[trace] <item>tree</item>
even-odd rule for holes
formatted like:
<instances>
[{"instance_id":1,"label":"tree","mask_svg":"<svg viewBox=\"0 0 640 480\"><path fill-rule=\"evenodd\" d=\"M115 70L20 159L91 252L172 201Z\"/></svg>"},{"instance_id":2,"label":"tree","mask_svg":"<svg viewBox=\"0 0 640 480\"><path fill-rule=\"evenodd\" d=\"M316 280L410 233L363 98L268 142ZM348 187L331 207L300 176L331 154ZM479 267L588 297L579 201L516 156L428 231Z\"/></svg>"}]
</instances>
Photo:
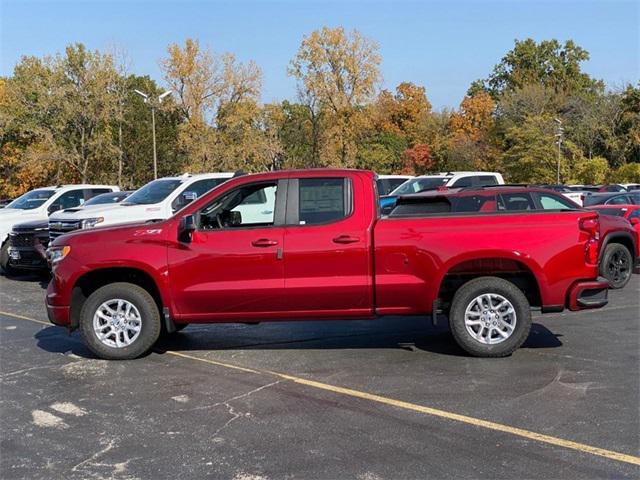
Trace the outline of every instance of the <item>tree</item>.
<instances>
[{"instance_id":1,"label":"tree","mask_svg":"<svg viewBox=\"0 0 640 480\"><path fill-rule=\"evenodd\" d=\"M570 92L597 93L603 89L603 82L592 79L588 74L581 72L581 64L590 58L588 52L577 45L571 40L566 41L563 46L557 39L545 40L537 43L531 38L521 41L515 39L515 47L507 53L495 67L488 79L482 82L484 88L495 98L508 91L534 84L538 84L550 88L556 92L572 93ZM479 89L479 83L472 84L474 92Z\"/></svg>"},{"instance_id":2,"label":"tree","mask_svg":"<svg viewBox=\"0 0 640 480\"><path fill-rule=\"evenodd\" d=\"M434 163L429 145L425 144L415 144L412 148L405 150L404 155L405 159L404 166L402 173L414 175L426 174L433 167Z\"/></svg>"},{"instance_id":3,"label":"tree","mask_svg":"<svg viewBox=\"0 0 640 480\"><path fill-rule=\"evenodd\" d=\"M228 122L232 111L241 112L241 107L235 109L231 106L248 102L256 102L260 93L262 73L255 63L251 62L244 64L237 62L232 53L216 54L210 49L202 49L198 41L187 39L183 47L173 44L168 47L168 57L160 62L167 84L176 93L178 108L185 122L179 132L179 144L193 162L192 166L196 169L219 169L222 164L228 160L216 154L217 133L216 129L220 111L226 108L225 118Z\"/></svg>"},{"instance_id":4,"label":"tree","mask_svg":"<svg viewBox=\"0 0 640 480\"><path fill-rule=\"evenodd\" d=\"M522 125L510 127L505 136L504 169L510 182L556 183L557 158L557 147L555 143L555 125L553 117L547 115L527 117ZM577 164L584 160L581 151L572 142L567 140L563 144L562 155L560 161L560 181L563 182L570 178L572 169Z\"/></svg>"},{"instance_id":5,"label":"tree","mask_svg":"<svg viewBox=\"0 0 640 480\"><path fill-rule=\"evenodd\" d=\"M397 86L395 94L385 90L381 91L376 101L374 111L374 121L378 130L404 136L412 143L417 142L425 137L429 122L429 116L431 112L431 105L426 96L426 91L424 87L420 87L410 82L403 82Z\"/></svg>"},{"instance_id":6,"label":"tree","mask_svg":"<svg viewBox=\"0 0 640 480\"><path fill-rule=\"evenodd\" d=\"M356 118L359 107L372 99L380 79L378 46L355 30L349 35L340 27L333 29L324 27L304 38L296 55L290 64L289 73L299 81L299 87L312 101L318 109L328 111L332 118L328 123L332 127L326 138L335 141L340 165L350 165L355 157L355 144L357 133L353 126L362 121Z\"/></svg>"},{"instance_id":7,"label":"tree","mask_svg":"<svg viewBox=\"0 0 640 480\"><path fill-rule=\"evenodd\" d=\"M572 180L576 183L584 185L597 185L606 183L607 179L610 174L609 164L605 158L596 157L591 159L586 159L577 164L572 175Z\"/></svg>"},{"instance_id":8,"label":"tree","mask_svg":"<svg viewBox=\"0 0 640 480\"><path fill-rule=\"evenodd\" d=\"M628 163L620 167L612 172L611 179L612 181L622 183L640 183L640 163L635 162L633 163Z\"/></svg>"}]
</instances>

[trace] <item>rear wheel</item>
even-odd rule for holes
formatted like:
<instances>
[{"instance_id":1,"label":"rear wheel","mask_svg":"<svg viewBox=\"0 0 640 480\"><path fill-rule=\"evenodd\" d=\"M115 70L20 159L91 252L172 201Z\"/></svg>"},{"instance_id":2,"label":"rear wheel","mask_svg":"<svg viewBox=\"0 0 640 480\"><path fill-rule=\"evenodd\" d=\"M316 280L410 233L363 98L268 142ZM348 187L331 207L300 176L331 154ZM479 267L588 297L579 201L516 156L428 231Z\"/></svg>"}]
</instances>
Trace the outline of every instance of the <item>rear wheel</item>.
<instances>
[{"instance_id":1,"label":"rear wheel","mask_svg":"<svg viewBox=\"0 0 640 480\"><path fill-rule=\"evenodd\" d=\"M624 288L631 278L633 260L630 251L624 245L617 243L609 243L606 247L602 256L599 269L601 275L609 280L611 288L616 289Z\"/></svg>"},{"instance_id":2,"label":"rear wheel","mask_svg":"<svg viewBox=\"0 0 640 480\"><path fill-rule=\"evenodd\" d=\"M451 332L459 346L472 355L480 357L501 357L510 355L523 344L528 337L531 325L530 305L522 291L512 283L498 277L479 277L464 284L454 295L449 315Z\"/></svg>"},{"instance_id":3,"label":"rear wheel","mask_svg":"<svg viewBox=\"0 0 640 480\"><path fill-rule=\"evenodd\" d=\"M83 306L80 315L80 331L89 349L100 358L118 360L132 359L140 356L147 352L157 340L160 334L161 326L159 310L152 296L144 289L136 285L128 283L113 283L100 288L90 295Z\"/></svg>"}]
</instances>

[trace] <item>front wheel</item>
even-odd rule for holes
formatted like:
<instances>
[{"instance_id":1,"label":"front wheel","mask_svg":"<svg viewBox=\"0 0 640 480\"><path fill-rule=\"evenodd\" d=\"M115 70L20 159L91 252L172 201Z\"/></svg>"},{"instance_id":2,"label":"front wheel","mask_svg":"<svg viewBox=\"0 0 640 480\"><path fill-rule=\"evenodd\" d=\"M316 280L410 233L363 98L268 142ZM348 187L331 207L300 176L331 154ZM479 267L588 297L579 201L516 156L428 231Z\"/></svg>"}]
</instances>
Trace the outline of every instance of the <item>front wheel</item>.
<instances>
[{"instance_id":1,"label":"front wheel","mask_svg":"<svg viewBox=\"0 0 640 480\"><path fill-rule=\"evenodd\" d=\"M609 281L611 288L616 289L623 288L629 281L631 277L633 259L629 250L624 245L617 243L610 243L606 247L602 256L599 269L601 275L605 277Z\"/></svg>"},{"instance_id":2,"label":"front wheel","mask_svg":"<svg viewBox=\"0 0 640 480\"><path fill-rule=\"evenodd\" d=\"M14 268L10 265L9 260L9 255L8 251L9 247L9 240L6 240L2 245L0 249L0 270L9 276L14 275L16 272Z\"/></svg>"},{"instance_id":3,"label":"front wheel","mask_svg":"<svg viewBox=\"0 0 640 480\"><path fill-rule=\"evenodd\" d=\"M449 319L451 331L458 345L471 355L482 357L503 357L511 354L524 343L529 334L531 323L531 315L529 302L521 290L512 283L497 277L479 277L466 283L455 293L450 310Z\"/></svg>"},{"instance_id":4,"label":"front wheel","mask_svg":"<svg viewBox=\"0 0 640 480\"><path fill-rule=\"evenodd\" d=\"M109 284L98 289L90 295L81 309L79 325L81 334L90 350L100 358L114 360L123 360L137 358L147 352L159 338L161 327L160 315L158 307L152 296L144 289L137 285L123 282Z\"/></svg>"}]
</instances>

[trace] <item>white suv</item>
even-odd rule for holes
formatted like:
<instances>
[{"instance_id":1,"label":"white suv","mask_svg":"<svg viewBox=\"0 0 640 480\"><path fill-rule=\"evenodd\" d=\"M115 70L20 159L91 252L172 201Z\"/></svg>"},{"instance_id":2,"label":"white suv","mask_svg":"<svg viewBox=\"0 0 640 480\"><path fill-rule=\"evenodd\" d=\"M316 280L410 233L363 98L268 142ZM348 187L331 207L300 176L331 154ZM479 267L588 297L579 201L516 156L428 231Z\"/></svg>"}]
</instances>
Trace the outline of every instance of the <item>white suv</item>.
<instances>
[{"instance_id":1,"label":"white suv","mask_svg":"<svg viewBox=\"0 0 640 480\"><path fill-rule=\"evenodd\" d=\"M424 175L416 177L405 182L390 193L391 196L406 195L440 187L449 187L454 188L484 186L489 185L501 185L505 183L501 174L493 172L480 172L460 171L458 172L449 172L430 175Z\"/></svg>"},{"instance_id":2,"label":"white suv","mask_svg":"<svg viewBox=\"0 0 640 480\"><path fill-rule=\"evenodd\" d=\"M189 203L234 176L234 173L211 173L194 175L188 174L177 177L166 177L152 181L133 193L122 202L89 209L74 209L59 212L49 217L49 227L51 239L74 230L125 223L167 219Z\"/></svg>"},{"instance_id":3,"label":"white suv","mask_svg":"<svg viewBox=\"0 0 640 480\"><path fill-rule=\"evenodd\" d=\"M28 192L13 201L0 211L0 267L6 264L8 248L7 238L13 227L17 224L34 221L45 221L54 212L83 205L85 201L99 194L118 191L118 186L104 185L63 185L39 188Z\"/></svg>"}]
</instances>

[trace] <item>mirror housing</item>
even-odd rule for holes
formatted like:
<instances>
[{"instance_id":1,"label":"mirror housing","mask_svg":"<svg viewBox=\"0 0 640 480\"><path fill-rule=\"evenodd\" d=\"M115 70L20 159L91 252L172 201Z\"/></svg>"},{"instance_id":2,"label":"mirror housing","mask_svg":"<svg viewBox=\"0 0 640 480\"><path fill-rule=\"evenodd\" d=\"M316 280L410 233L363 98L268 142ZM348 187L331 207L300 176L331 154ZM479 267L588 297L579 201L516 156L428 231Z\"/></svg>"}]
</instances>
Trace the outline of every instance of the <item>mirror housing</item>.
<instances>
[{"instance_id":1,"label":"mirror housing","mask_svg":"<svg viewBox=\"0 0 640 480\"><path fill-rule=\"evenodd\" d=\"M191 240L192 234L196 229L196 221L194 215L187 215L182 217L179 224L178 233L178 241L183 242L189 243Z\"/></svg>"},{"instance_id":2,"label":"mirror housing","mask_svg":"<svg viewBox=\"0 0 640 480\"><path fill-rule=\"evenodd\" d=\"M183 200L184 199L185 200L184 204L190 203L198 198L198 194L196 192L192 191L186 191L182 193Z\"/></svg>"}]
</instances>

